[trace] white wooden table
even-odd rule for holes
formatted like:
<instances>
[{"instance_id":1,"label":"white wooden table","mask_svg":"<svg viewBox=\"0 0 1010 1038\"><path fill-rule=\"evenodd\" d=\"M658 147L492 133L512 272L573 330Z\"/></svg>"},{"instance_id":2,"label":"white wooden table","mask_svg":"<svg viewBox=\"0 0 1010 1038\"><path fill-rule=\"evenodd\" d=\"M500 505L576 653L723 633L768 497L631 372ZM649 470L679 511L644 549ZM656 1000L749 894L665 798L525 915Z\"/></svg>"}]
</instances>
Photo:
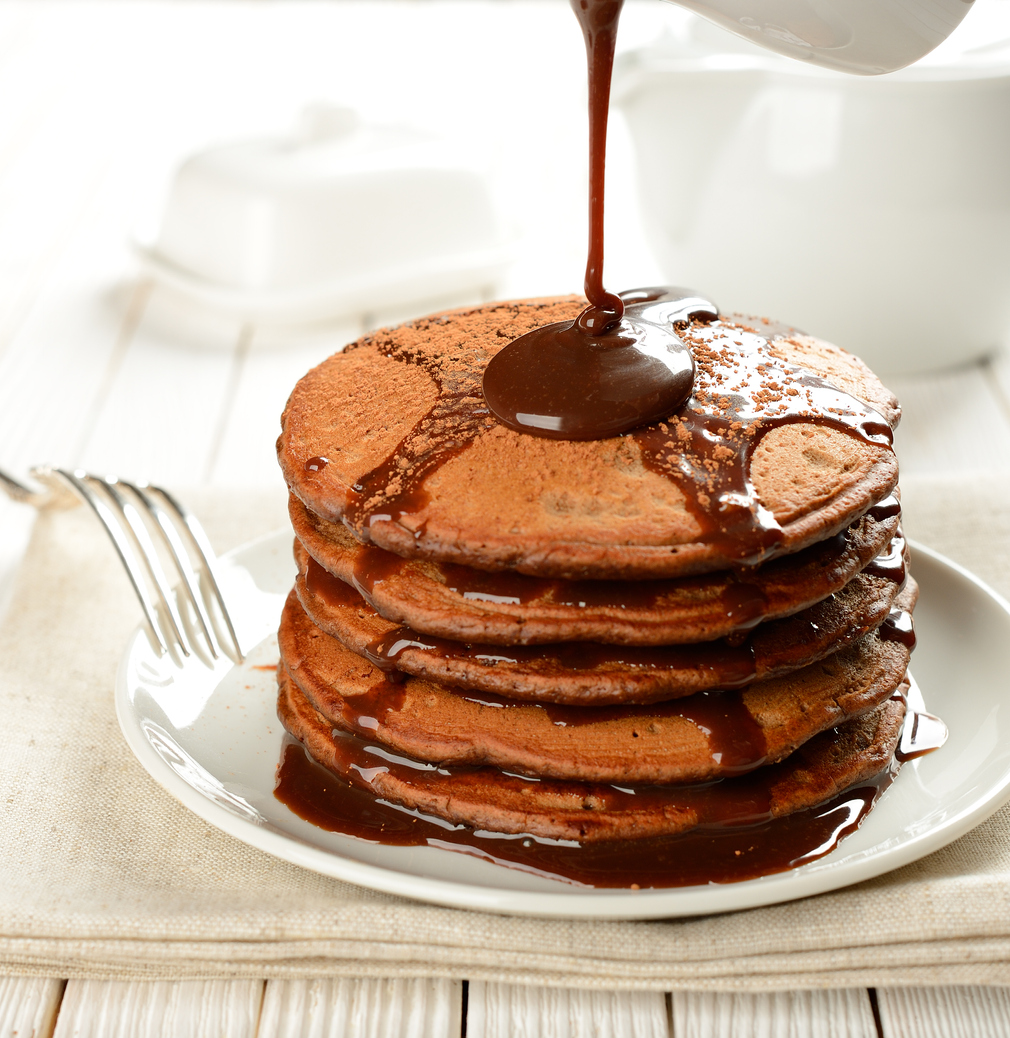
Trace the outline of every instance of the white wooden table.
<instances>
[{"instance_id":1,"label":"white wooden table","mask_svg":"<svg viewBox=\"0 0 1010 1038\"><path fill-rule=\"evenodd\" d=\"M279 412L290 386L307 368L369 326L402 316L395 309L309 330L262 328L189 308L138 277L126 241L147 224L180 157L213 141L284 130L304 104L320 99L351 104L372 120L410 122L463 140L489 158L499 201L517 230L517 258L501 295L547 294L579 287L583 262L582 115L582 48L565 1L337 3L8 2L0 4L0 466L18 474L43 461L155 480L174 488L278 485L273 450ZM0 1036L373 1036L591 1036L970 1036L1010 1035L1010 988L797 992L766 995L583 992L446 981L234 981L125 983L0 977ZM1010 470L1010 367L999 359L943 374L891 379L906 408L898 441L905 473L959 470L968 456L981 468ZM619 120L612 133L608 282L619 287L657 282L632 203L629 150ZM0 609L30 527L31 511L0 501ZM624 17L623 45L651 39L667 17L663 4L634 2ZM559 153L570 146L574 169L528 163L520 145L525 136L552 138Z\"/></svg>"}]
</instances>

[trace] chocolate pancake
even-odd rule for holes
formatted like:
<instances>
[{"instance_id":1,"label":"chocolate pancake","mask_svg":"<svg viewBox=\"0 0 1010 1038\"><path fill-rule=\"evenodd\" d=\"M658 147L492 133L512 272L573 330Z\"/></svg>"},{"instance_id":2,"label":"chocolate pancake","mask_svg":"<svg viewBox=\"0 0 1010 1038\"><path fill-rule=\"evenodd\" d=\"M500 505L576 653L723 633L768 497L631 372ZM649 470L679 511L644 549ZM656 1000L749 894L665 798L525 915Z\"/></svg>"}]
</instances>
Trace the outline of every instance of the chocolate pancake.
<instances>
[{"instance_id":1,"label":"chocolate pancake","mask_svg":"<svg viewBox=\"0 0 1010 1038\"><path fill-rule=\"evenodd\" d=\"M436 638L384 619L350 586L322 569L296 541L295 556L300 568L295 587L302 606L316 625L385 671L395 670L458 687L522 699L573 705L595 705L656 702L714 688L734 688L804 667L854 642L884 621L899 592L900 582L891 576L863 571L836 593L793 616L760 624L740 644L729 644L726 639L683 646L619 647L583 642L509 647ZM915 600L911 581L901 599L908 610Z\"/></svg>"},{"instance_id":2,"label":"chocolate pancake","mask_svg":"<svg viewBox=\"0 0 1010 1038\"><path fill-rule=\"evenodd\" d=\"M347 782L395 804L479 829L585 842L645 837L682 832L703 824L747 825L786 815L823 802L842 789L880 773L890 764L905 709L902 698L890 698L873 710L811 740L784 761L745 776L699 786L618 788L612 785L544 779L534 780L504 773L491 767L450 768L414 761L352 735L341 734L330 721L315 710L281 666L278 712L284 726L307 747L313 757Z\"/></svg>"},{"instance_id":3,"label":"chocolate pancake","mask_svg":"<svg viewBox=\"0 0 1010 1038\"><path fill-rule=\"evenodd\" d=\"M584 781L657 784L699 782L741 773L783 758L814 735L878 705L895 691L906 672L911 648L873 635L823 661L781 678L756 683L741 691L712 691L653 706L577 707L525 703L482 694L478 697L425 679L411 678L393 684L385 674L313 625L292 592L286 604L278 634L282 663L313 707L337 728L372 739L394 752L441 765L472 766L489 765L530 776Z\"/></svg>"},{"instance_id":4,"label":"chocolate pancake","mask_svg":"<svg viewBox=\"0 0 1010 1038\"><path fill-rule=\"evenodd\" d=\"M844 530L895 486L898 468L889 441L899 413L895 399L860 361L829 345L803 336L780 337L757 322L724 319L677 328L695 358L693 396L670 419L606 440L574 441L528 437L496 422L481 394L481 377L490 358L517 336L546 323L574 319L585 303L570 297L488 305L429 317L364 337L320 365L298 382L285 409L277 452L288 487L313 513L332 522L345 522L357 538L403 556L563 578L658 578L712 571L796 551Z\"/></svg>"},{"instance_id":5,"label":"chocolate pancake","mask_svg":"<svg viewBox=\"0 0 1010 1038\"><path fill-rule=\"evenodd\" d=\"M625 645L664 645L709 641L748 630L761 621L797 613L838 591L885 549L897 529L898 517L886 508L880 518L867 513L844 532L799 552L744 571L726 571L670 580L632 581L572 581L539 578L513 573L487 573L452 564L402 558L377 547L361 545L341 527L312 516L298 499L292 497L290 511L297 539L319 564L346 583L354 585L384 618L426 634L459 641L476 641L500 645L529 645L569 641L593 641Z\"/></svg>"}]
</instances>

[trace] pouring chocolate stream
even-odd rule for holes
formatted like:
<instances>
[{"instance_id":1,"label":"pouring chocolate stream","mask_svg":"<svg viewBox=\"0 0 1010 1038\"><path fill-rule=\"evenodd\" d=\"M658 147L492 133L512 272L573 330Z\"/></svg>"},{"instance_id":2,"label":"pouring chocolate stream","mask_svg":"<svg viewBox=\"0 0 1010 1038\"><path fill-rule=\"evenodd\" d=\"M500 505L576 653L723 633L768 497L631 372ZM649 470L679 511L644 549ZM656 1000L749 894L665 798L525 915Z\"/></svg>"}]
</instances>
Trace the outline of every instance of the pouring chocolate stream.
<instances>
[{"instance_id":1,"label":"pouring chocolate stream","mask_svg":"<svg viewBox=\"0 0 1010 1038\"><path fill-rule=\"evenodd\" d=\"M589 103L589 241L584 290L590 305L573 321L547 325L520 337L492 358L484 374L483 391L489 408L502 423L519 431L558 439L598 439L615 435L670 415L689 398L694 378L694 363L687 345L673 331L675 325L695 317L714 319L718 312L714 304L688 291L662 288L639 290L618 295L606 291L603 281L606 138L612 69L622 0L570 0L586 39Z\"/></svg>"}]
</instances>

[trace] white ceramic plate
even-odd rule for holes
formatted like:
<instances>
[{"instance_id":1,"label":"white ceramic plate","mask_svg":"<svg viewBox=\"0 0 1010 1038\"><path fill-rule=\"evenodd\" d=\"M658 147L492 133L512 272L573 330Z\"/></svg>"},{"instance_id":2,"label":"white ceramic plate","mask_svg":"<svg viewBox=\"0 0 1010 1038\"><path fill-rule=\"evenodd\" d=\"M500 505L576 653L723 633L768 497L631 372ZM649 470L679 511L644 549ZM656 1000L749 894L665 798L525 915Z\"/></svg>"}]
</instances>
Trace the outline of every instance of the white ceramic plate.
<instances>
[{"instance_id":1,"label":"white ceramic plate","mask_svg":"<svg viewBox=\"0 0 1010 1038\"><path fill-rule=\"evenodd\" d=\"M118 717L129 745L152 776L196 814L239 839L296 864L370 888L450 906L529 915L610 918L650 918L693 915L754 907L820 893L876 876L940 848L982 821L1010 797L1010 606L969 573L927 549L914 547L914 572L923 592L915 614L919 641L914 668L928 708L946 720L951 736L942 750L906 764L861 828L829 855L790 872L738 883L655 890L588 890L506 868L463 854L427 847L385 847L323 831L295 816L272 795L283 734L275 713L277 647L272 633L293 574L289 532L263 538L233 553L222 562L222 581L244 644L256 646L241 667L221 663L214 671L195 659L180 667L153 654L141 630L133 637L120 667L116 699Z\"/></svg>"}]
</instances>

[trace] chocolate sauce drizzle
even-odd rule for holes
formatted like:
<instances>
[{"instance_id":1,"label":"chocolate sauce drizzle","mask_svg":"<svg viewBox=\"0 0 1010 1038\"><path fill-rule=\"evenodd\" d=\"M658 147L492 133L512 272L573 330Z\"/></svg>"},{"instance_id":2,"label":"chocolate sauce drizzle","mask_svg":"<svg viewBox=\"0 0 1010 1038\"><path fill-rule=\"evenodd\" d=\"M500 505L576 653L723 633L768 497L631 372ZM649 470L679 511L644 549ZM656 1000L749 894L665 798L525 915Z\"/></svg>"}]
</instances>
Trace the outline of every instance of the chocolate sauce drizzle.
<instances>
[{"instance_id":1,"label":"chocolate sauce drizzle","mask_svg":"<svg viewBox=\"0 0 1010 1038\"><path fill-rule=\"evenodd\" d=\"M585 292L590 304L577 320L579 330L590 336L604 334L621 320L625 311L624 300L606 291L603 285L606 142L612 74L619 20L624 0L569 0L582 30L587 54L589 133L589 237L585 278Z\"/></svg>"},{"instance_id":2,"label":"chocolate sauce drizzle","mask_svg":"<svg viewBox=\"0 0 1010 1038\"><path fill-rule=\"evenodd\" d=\"M916 636L914 630L914 623L911 613L898 607L892 607L888 616L878 630L878 635L882 640L900 643L910 650L914 650L916 643Z\"/></svg>"},{"instance_id":3,"label":"chocolate sauce drizzle","mask_svg":"<svg viewBox=\"0 0 1010 1038\"><path fill-rule=\"evenodd\" d=\"M886 552L880 554L865 567L864 571L867 575L882 577L903 586L907 578L906 559L907 545L900 528L891 541Z\"/></svg>"},{"instance_id":4,"label":"chocolate sauce drizzle","mask_svg":"<svg viewBox=\"0 0 1010 1038\"><path fill-rule=\"evenodd\" d=\"M684 403L691 391L695 368L689 351L673 326L692 317L710 319L718 315L715 305L682 290L648 289L620 296L607 291L603 285L606 140L612 70L622 0L570 0L583 32L587 54L589 107L589 238L584 289L589 305L575 320L541 327L512 342L489 362L483 378L484 397L499 420L517 431L558 439L604 439L666 416Z\"/></svg>"},{"instance_id":5,"label":"chocolate sauce drizzle","mask_svg":"<svg viewBox=\"0 0 1010 1038\"><path fill-rule=\"evenodd\" d=\"M603 888L665 888L690 885L737 882L794 868L826 855L858 827L880 794L892 781L896 768L887 768L874 779L847 790L818 807L770 821L768 785L747 777L738 797L707 817L702 827L678 836L578 844L520 835L486 833L407 810L375 798L363 781L361 789L350 785L308 757L299 743L288 737L283 750L275 796L299 816L325 830L387 845L434 847L474 854L488 861L579 886ZM369 755L360 739L340 739L360 769L409 767L386 754L379 758ZM609 787L608 805L633 802L638 795L671 799L670 789L631 791ZM720 783L694 788L694 802L702 811L716 799L705 794Z\"/></svg>"}]
</instances>

